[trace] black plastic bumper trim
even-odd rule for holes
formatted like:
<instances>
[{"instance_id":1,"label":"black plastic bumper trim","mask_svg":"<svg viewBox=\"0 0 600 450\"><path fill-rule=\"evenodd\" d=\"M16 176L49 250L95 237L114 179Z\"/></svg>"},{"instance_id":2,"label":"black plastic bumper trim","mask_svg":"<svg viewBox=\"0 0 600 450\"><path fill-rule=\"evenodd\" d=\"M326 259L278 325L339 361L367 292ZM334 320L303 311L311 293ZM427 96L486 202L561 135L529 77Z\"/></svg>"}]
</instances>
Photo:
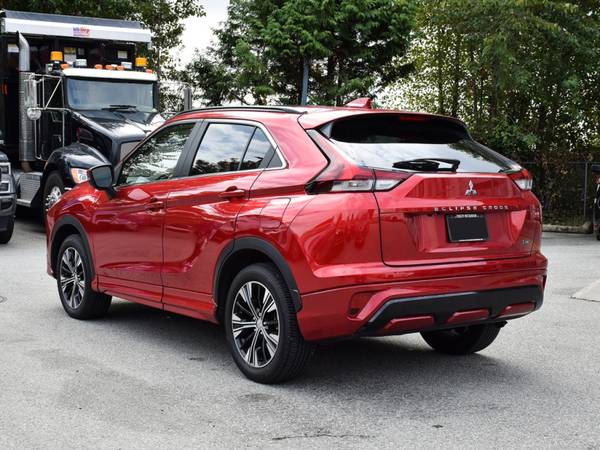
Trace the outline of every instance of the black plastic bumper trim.
<instances>
[{"instance_id":1,"label":"black plastic bumper trim","mask_svg":"<svg viewBox=\"0 0 600 450\"><path fill-rule=\"evenodd\" d=\"M437 326L443 326L454 312L478 309L490 309L490 315L487 321L494 320L506 306L522 303L535 303L535 310L539 309L543 302L543 292L539 286L526 286L524 287L507 288L492 290L465 292L407 298L393 299L385 303L373 316L363 328L359 334L369 334L378 330L393 319L407 317L425 315L433 315Z\"/></svg>"}]
</instances>

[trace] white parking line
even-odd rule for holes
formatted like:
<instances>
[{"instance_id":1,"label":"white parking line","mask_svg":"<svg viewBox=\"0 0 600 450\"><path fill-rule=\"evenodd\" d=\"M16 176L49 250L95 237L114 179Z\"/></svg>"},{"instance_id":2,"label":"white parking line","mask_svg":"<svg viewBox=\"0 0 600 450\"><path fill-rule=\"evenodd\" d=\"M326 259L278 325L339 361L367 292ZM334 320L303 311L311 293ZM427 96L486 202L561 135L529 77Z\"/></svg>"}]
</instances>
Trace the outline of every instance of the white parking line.
<instances>
[{"instance_id":1,"label":"white parking line","mask_svg":"<svg viewBox=\"0 0 600 450\"><path fill-rule=\"evenodd\" d=\"M600 280L597 280L586 287L578 291L571 296L571 298L588 301L595 302L600 302Z\"/></svg>"}]
</instances>

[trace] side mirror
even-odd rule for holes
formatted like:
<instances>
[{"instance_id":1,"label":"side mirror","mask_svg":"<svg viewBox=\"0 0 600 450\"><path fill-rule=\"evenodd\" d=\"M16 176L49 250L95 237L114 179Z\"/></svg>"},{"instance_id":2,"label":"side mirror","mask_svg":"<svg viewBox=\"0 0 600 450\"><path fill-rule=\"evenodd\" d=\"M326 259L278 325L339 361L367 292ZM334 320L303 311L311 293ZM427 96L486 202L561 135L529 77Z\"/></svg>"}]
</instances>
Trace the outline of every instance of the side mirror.
<instances>
[{"instance_id":1,"label":"side mirror","mask_svg":"<svg viewBox=\"0 0 600 450\"><path fill-rule=\"evenodd\" d=\"M94 188L105 191L112 197L115 193L113 186L113 171L112 166L108 165L101 165L93 167L89 170L90 178L90 183Z\"/></svg>"},{"instance_id":2,"label":"side mirror","mask_svg":"<svg viewBox=\"0 0 600 450\"><path fill-rule=\"evenodd\" d=\"M594 174L596 174L600 175L600 164L592 164L591 169Z\"/></svg>"}]
</instances>

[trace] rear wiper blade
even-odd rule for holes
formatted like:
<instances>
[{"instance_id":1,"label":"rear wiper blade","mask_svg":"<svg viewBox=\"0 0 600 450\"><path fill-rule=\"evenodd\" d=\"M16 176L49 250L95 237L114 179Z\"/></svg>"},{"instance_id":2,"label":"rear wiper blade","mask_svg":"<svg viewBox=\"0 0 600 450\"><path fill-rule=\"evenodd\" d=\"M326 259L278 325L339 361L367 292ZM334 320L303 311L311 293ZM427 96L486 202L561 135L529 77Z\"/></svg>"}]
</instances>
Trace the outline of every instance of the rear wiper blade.
<instances>
[{"instance_id":1,"label":"rear wiper blade","mask_svg":"<svg viewBox=\"0 0 600 450\"><path fill-rule=\"evenodd\" d=\"M456 172L460 164L460 161L455 159L431 158L420 158L410 160L398 161L393 164L393 168L400 169L404 169L418 171L441 171ZM444 163L448 166L443 166Z\"/></svg>"},{"instance_id":2,"label":"rear wiper blade","mask_svg":"<svg viewBox=\"0 0 600 450\"><path fill-rule=\"evenodd\" d=\"M137 110L137 108L135 105L119 104L108 105L110 106L101 109L106 110L117 110L130 109Z\"/></svg>"}]
</instances>

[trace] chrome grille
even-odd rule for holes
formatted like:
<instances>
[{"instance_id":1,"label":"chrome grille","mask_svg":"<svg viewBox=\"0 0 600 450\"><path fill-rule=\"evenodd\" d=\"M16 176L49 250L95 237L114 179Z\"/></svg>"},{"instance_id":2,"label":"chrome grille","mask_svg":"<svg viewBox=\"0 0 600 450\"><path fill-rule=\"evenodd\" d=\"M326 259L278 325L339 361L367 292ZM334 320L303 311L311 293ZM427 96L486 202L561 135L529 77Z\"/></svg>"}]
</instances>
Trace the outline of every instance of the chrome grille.
<instances>
[{"instance_id":1,"label":"chrome grille","mask_svg":"<svg viewBox=\"0 0 600 450\"><path fill-rule=\"evenodd\" d=\"M42 174L39 172L30 172L28 173L23 173L19 179L20 199L27 202L31 202L31 201L39 190L41 181Z\"/></svg>"}]
</instances>

